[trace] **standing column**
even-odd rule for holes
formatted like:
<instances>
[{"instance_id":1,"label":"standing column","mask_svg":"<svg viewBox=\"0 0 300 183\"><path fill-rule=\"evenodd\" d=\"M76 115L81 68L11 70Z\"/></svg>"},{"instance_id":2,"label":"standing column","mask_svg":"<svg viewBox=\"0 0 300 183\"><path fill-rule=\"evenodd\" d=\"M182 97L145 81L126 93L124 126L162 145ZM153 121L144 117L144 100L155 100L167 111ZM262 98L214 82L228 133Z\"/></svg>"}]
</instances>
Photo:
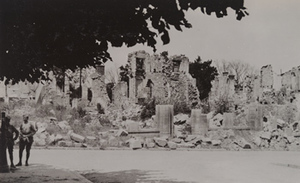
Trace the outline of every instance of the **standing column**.
<instances>
[{"instance_id":1,"label":"standing column","mask_svg":"<svg viewBox=\"0 0 300 183\"><path fill-rule=\"evenodd\" d=\"M247 119L248 117L248 123L251 129L256 130L258 131L263 130L263 124L262 119L263 121L263 116L262 105L258 104L250 104L248 110L248 114Z\"/></svg>"},{"instance_id":2,"label":"standing column","mask_svg":"<svg viewBox=\"0 0 300 183\"><path fill-rule=\"evenodd\" d=\"M205 135L208 131L208 126L207 115L202 113L200 109L193 109L191 113L191 121L192 135Z\"/></svg>"},{"instance_id":3,"label":"standing column","mask_svg":"<svg viewBox=\"0 0 300 183\"><path fill-rule=\"evenodd\" d=\"M224 122L223 123L224 129L232 129L234 126L234 120L235 118L234 113L225 113L223 114L224 118Z\"/></svg>"},{"instance_id":4,"label":"standing column","mask_svg":"<svg viewBox=\"0 0 300 183\"><path fill-rule=\"evenodd\" d=\"M173 136L174 131L174 127L173 123L174 119L173 105L157 105L156 108L156 121L159 127L160 135L161 136Z\"/></svg>"},{"instance_id":5,"label":"standing column","mask_svg":"<svg viewBox=\"0 0 300 183\"><path fill-rule=\"evenodd\" d=\"M69 84L70 86L69 82L69 78L66 76L65 75L64 88L64 97L65 101L64 102L65 106L70 106L70 88Z\"/></svg>"}]
</instances>

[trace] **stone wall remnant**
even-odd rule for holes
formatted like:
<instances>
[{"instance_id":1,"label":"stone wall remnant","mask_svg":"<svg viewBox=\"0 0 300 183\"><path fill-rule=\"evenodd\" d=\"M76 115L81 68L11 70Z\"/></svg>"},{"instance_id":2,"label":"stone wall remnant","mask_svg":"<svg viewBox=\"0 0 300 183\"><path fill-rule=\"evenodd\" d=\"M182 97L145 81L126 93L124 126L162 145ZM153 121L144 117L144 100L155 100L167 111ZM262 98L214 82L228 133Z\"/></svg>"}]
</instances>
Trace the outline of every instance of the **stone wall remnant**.
<instances>
[{"instance_id":1,"label":"stone wall remnant","mask_svg":"<svg viewBox=\"0 0 300 183\"><path fill-rule=\"evenodd\" d=\"M172 138L174 131L174 123L173 125L174 117L174 110L173 105L156 105L156 113L155 118L157 125L158 123L160 134L160 136L165 136L169 137L171 136Z\"/></svg>"},{"instance_id":2,"label":"stone wall remnant","mask_svg":"<svg viewBox=\"0 0 300 183\"><path fill-rule=\"evenodd\" d=\"M193 109L191 113L191 120L190 120L192 131L192 135L205 135L208 131L209 126L208 124L207 115L202 113L202 110L200 109Z\"/></svg>"},{"instance_id":3,"label":"stone wall remnant","mask_svg":"<svg viewBox=\"0 0 300 183\"><path fill-rule=\"evenodd\" d=\"M162 103L174 104L178 102L185 104L188 106L194 106L199 103L199 93L197 89L195 83L195 79L188 73L189 67L189 62L188 58L183 55L169 57L169 58L165 55L150 55L144 51L139 51L128 54L128 62L130 70L129 89L129 99L135 103L139 101L143 101L154 98L158 101L162 101Z\"/></svg>"},{"instance_id":4,"label":"stone wall remnant","mask_svg":"<svg viewBox=\"0 0 300 183\"><path fill-rule=\"evenodd\" d=\"M263 129L263 108L261 104L253 103L248 106L248 112L247 117L248 125L251 129L259 131Z\"/></svg>"},{"instance_id":5,"label":"stone wall remnant","mask_svg":"<svg viewBox=\"0 0 300 183\"><path fill-rule=\"evenodd\" d=\"M266 65L261 68L261 87L263 88L272 89L274 84L273 77L273 73L272 66L270 65Z\"/></svg>"}]
</instances>

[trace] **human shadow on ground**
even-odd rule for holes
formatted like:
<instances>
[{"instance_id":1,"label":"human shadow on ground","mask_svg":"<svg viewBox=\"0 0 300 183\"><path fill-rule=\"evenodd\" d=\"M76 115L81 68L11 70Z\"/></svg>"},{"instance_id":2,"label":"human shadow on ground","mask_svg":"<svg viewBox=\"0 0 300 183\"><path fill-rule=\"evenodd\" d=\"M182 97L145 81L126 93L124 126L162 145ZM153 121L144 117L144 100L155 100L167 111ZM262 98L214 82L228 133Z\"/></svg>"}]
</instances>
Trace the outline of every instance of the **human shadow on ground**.
<instances>
[{"instance_id":1,"label":"human shadow on ground","mask_svg":"<svg viewBox=\"0 0 300 183\"><path fill-rule=\"evenodd\" d=\"M165 176L159 171L152 171L132 170L127 170L125 171L109 172L107 173L93 172L81 174L90 181L94 183L180 183L189 183L187 182L180 181L169 179Z\"/></svg>"}]
</instances>

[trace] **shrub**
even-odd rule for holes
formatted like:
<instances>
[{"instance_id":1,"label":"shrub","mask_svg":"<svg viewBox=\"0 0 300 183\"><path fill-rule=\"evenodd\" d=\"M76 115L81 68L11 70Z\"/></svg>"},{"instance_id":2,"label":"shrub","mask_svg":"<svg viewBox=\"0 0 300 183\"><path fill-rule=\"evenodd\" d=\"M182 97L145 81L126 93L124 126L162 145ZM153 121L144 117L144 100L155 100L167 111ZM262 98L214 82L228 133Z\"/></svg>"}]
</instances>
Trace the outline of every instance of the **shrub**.
<instances>
[{"instance_id":1,"label":"shrub","mask_svg":"<svg viewBox=\"0 0 300 183\"><path fill-rule=\"evenodd\" d=\"M181 113L186 114L187 114L191 113L191 109L187 104L186 102L182 102L178 101L174 103L174 115Z\"/></svg>"},{"instance_id":2,"label":"shrub","mask_svg":"<svg viewBox=\"0 0 300 183\"><path fill-rule=\"evenodd\" d=\"M140 118L143 120L151 118L154 114L155 116L155 108L156 104L155 99L149 99L142 104L143 106L143 108L141 112Z\"/></svg>"},{"instance_id":3,"label":"shrub","mask_svg":"<svg viewBox=\"0 0 300 183\"><path fill-rule=\"evenodd\" d=\"M232 107L233 103L229 98L227 95L223 95L216 98L211 101L211 106L212 108L215 112L215 114L219 114L218 113L222 114L226 112L230 112Z\"/></svg>"}]
</instances>

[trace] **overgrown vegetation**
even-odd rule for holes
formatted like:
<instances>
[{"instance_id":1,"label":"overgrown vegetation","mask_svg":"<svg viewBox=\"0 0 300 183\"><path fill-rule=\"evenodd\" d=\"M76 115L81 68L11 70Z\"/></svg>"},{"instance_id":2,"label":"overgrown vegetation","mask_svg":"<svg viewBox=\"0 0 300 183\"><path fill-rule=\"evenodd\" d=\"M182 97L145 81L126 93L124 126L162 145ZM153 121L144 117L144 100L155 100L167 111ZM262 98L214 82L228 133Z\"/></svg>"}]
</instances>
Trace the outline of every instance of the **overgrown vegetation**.
<instances>
[{"instance_id":1,"label":"overgrown vegetation","mask_svg":"<svg viewBox=\"0 0 300 183\"><path fill-rule=\"evenodd\" d=\"M216 98L211 101L210 102L210 106L213 111L215 111L215 114L219 114L218 113L222 114L227 112L231 112L232 106L232 102L230 98L226 95L222 95L217 98Z\"/></svg>"},{"instance_id":2,"label":"overgrown vegetation","mask_svg":"<svg viewBox=\"0 0 300 183\"><path fill-rule=\"evenodd\" d=\"M217 69L213 66L211 66L212 60L204 61L201 60L200 56L198 56L198 57L194 62L190 63L189 68L189 73L193 76L191 77L196 78L196 85L199 91L200 96L200 100L206 99L208 97L212 87L211 82L212 81L213 81L218 74Z\"/></svg>"},{"instance_id":3,"label":"overgrown vegetation","mask_svg":"<svg viewBox=\"0 0 300 183\"><path fill-rule=\"evenodd\" d=\"M143 103L143 108L141 112L140 118L143 120L151 118L154 114L155 116L155 111L156 101L154 97L153 99L149 99Z\"/></svg>"}]
</instances>

